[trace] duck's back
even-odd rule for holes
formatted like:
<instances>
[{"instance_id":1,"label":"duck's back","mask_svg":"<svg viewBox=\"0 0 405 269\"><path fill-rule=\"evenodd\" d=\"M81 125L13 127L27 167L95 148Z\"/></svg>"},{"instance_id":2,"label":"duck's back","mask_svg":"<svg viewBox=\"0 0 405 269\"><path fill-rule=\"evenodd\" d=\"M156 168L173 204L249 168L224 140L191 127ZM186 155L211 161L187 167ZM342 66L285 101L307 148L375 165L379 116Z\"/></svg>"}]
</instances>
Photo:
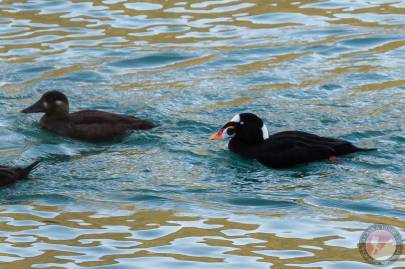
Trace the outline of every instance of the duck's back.
<instances>
[{"instance_id":1,"label":"duck's back","mask_svg":"<svg viewBox=\"0 0 405 269\"><path fill-rule=\"evenodd\" d=\"M68 136L78 139L92 141L106 141L111 140L132 130L144 130L154 128L153 124L147 121L131 116L124 115L95 110L85 110L69 114L70 135Z\"/></svg>"},{"instance_id":2,"label":"duck's back","mask_svg":"<svg viewBox=\"0 0 405 269\"><path fill-rule=\"evenodd\" d=\"M364 150L355 146L351 143L345 140L328 137L324 137L309 133L300 131L283 131L285 132L280 132L273 135L268 138L269 142L273 142L278 141L287 143L292 140L303 143L307 144L309 146L319 146L328 147L334 150L334 155L341 155L348 154Z\"/></svg>"},{"instance_id":3,"label":"duck's back","mask_svg":"<svg viewBox=\"0 0 405 269\"><path fill-rule=\"evenodd\" d=\"M96 110L84 110L76 112L69 114L69 119L72 123L77 124L106 124L115 125L128 126L128 128L141 130L154 128L153 124L147 121L131 116L119 114Z\"/></svg>"}]
</instances>

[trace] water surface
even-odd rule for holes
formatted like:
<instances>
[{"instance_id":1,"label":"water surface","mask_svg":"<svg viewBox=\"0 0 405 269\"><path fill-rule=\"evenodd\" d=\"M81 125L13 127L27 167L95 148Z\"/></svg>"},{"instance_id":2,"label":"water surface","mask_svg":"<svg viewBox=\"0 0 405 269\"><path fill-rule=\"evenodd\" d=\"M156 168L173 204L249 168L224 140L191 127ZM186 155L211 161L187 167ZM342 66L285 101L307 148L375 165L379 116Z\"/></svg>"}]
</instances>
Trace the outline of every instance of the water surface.
<instances>
[{"instance_id":1,"label":"water surface","mask_svg":"<svg viewBox=\"0 0 405 269\"><path fill-rule=\"evenodd\" d=\"M29 180L0 190L0 268L173 268L181 266L188 268L373 268L361 258L356 246L362 231L373 223L388 223L403 231L405 227L404 199L405 165L404 135L405 79L403 75L405 46L405 5L400 1L247 1L230 0L208 1L127 1L123 0L65 1L10 1L0 2L0 163L22 165L39 158L45 161ZM208 142L207 137L236 113L251 111L262 116L271 132L296 129L347 139L361 146L379 148L377 152L347 156L335 162L316 163L287 170L271 170L253 161L242 159L228 151L225 144ZM90 144L54 136L39 129L37 123L39 115L24 115L17 113L51 88L62 90L70 97L72 110L92 108L140 116L161 125L151 132L134 133L118 143ZM404 258L390 268L405 267Z\"/></svg>"}]
</instances>

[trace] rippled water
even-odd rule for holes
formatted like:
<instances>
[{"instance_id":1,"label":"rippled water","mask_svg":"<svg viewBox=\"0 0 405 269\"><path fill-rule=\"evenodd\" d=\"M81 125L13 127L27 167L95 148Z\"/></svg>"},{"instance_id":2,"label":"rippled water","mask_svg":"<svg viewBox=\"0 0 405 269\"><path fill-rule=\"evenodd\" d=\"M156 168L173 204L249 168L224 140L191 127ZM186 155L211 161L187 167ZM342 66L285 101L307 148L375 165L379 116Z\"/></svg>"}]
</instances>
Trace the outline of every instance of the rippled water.
<instances>
[{"instance_id":1,"label":"rippled water","mask_svg":"<svg viewBox=\"0 0 405 269\"><path fill-rule=\"evenodd\" d=\"M135 2L122 0L64 1L34 1L7 0L0 3L0 163L22 165L40 157L45 161L29 180L0 190L0 268L176 268L295 268L373 268L362 259L356 246L362 231L373 223L389 223L403 232L405 228L405 151L404 147L405 111L405 5L403 1L247 1L229 0L207 1L155 1ZM347 139L361 146L377 147L380 151L341 158L336 163L322 162L286 170L272 170L232 154L226 149L226 145L208 142L207 137L235 114L244 111L255 112L264 118L271 132L289 129L298 129ZM49 89L61 89L70 97L73 110L93 108L135 115L150 119L162 126L150 132L136 133L115 144L89 144L58 137L40 130L37 125L38 115L28 116L17 113ZM405 258L390 267L405 268Z\"/></svg>"}]
</instances>

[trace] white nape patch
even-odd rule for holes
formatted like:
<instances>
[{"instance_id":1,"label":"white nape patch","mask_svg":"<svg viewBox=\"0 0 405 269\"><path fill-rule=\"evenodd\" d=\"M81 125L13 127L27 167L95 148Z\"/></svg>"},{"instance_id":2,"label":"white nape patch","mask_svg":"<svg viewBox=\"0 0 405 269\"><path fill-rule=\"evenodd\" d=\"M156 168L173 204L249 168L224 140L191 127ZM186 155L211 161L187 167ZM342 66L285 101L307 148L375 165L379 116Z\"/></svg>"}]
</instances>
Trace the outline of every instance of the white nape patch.
<instances>
[{"instance_id":1,"label":"white nape patch","mask_svg":"<svg viewBox=\"0 0 405 269\"><path fill-rule=\"evenodd\" d=\"M265 140L269 138L269 133L267 128L265 124L263 122L263 125L261 129L262 129L263 139Z\"/></svg>"},{"instance_id":2,"label":"white nape patch","mask_svg":"<svg viewBox=\"0 0 405 269\"><path fill-rule=\"evenodd\" d=\"M64 102L59 100L54 103L57 103L55 104L59 106L63 104Z\"/></svg>"},{"instance_id":3,"label":"white nape patch","mask_svg":"<svg viewBox=\"0 0 405 269\"><path fill-rule=\"evenodd\" d=\"M234 122L239 123L240 121L240 115L238 114L234 116L231 120L231 122Z\"/></svg>"},{"instance_id":4,"label":"white nape patch","mask_svg":"<svg viewBox=\"0 0 405 269\"><path fill-rule=\"evenodd\" d=\"M48 108L49 106L50 105L46 102L43 102L43 106L44 108Z\"/></svg>"}]
</instances>

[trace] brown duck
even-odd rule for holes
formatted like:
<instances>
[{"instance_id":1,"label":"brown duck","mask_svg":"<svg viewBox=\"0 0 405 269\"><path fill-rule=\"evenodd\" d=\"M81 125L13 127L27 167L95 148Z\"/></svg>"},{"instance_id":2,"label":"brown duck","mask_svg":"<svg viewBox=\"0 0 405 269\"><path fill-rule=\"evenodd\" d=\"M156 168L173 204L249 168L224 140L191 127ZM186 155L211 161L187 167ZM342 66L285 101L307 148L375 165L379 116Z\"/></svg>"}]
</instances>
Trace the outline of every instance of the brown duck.
<instances>
[{"instance_id":1,"label":"brown duck","mask_svg":"<svg viewBox=\"0 0 405 269\"><path fill-rule=\"evenodd\" d=\"M124 115L95 110L85 110L72 113L69 113L69 101L64 93L57 91L48 91L36 103L21 111L23 113L45 113L40 122L40 126L47 131L63 136L90 142L104 142L109 141L126 134L133 130L146 130L155 127L153 123L131 116Z\"/></svg>"}]
</instances>

